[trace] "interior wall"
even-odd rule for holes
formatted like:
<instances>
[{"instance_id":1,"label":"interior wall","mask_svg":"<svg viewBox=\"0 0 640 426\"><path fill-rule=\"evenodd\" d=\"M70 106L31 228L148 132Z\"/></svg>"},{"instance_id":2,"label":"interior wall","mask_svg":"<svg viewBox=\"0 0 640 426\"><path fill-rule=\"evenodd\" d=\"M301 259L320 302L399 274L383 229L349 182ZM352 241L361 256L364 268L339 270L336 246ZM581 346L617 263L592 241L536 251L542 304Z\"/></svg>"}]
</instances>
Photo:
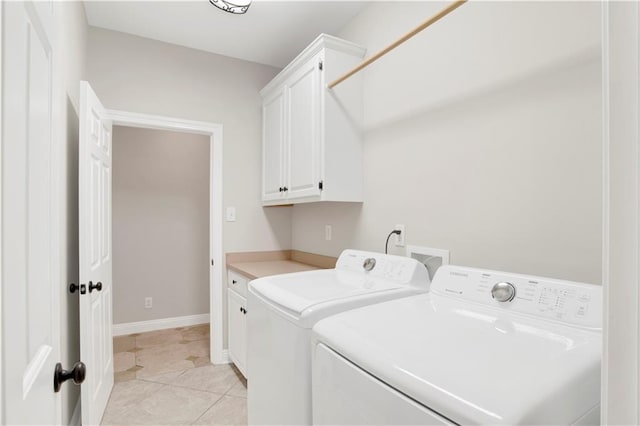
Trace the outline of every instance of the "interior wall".
<instances>
[{"instance_id":1,"label":"interior wall","mask_svg":"<svg viewBox=\"0 0 640 426\"><path fill-rule=\"evenodd\" d=\"M396 224L405 224L407 243L451 250L451 263L597 283L601 282L601 201L602 195L600 5L587 2L472 2L466 4L364 70L364 169L365 195L363 204L309 204L293 206L292 245L294 249L335 256L346 247L382 251L386 237ZM346 26L339 36L367 47L369 56L448 4L439 2L373 2ZM332 241L324 240L324 225L334 225ZM391 253L404 253L391 243Z\"/></svg>"},{"instance_id":2,"label":"interior wall","mask_svg":"<svg viewBox=\"0 0 640 426\"><path fill-rule=\"evenodd\" d=\"M605 114L606 189L605 196L605 255L604 259L605 305L603 363L603 390L602 425L627 425L640 424L640 235L640 177L638 171L640 164L640 95L640 8L637 2L612 2L604 4L606 25L604 34L608 49L604 64L608 72L605 76L605 91L606 95Z\"/></svg>"},{"instance_id":3,"label":"interior wall","mask_svg":"<svg viewBox=\"0 0 640 426\"><path fill-rule=\"evenodd\" d=\"M161 130L114 126L112 139L113 153L113 323L117 324L203 314L209 314L209 200L210 140L209 136ZM145 308L145 297L152 297L152 308Z\"/></svg>"},{"instance_id":4,"label":"interior wall","mask_svg":"<svg viewBox=\"0 0 640 426\"><path fill-rule=\"evenodd\" d=\"M79 316L78 293L70 294L67 287L71 283L78 283L79 272L78 257L78 142L79 119L78 117L80 81L85 78L88 29L83 3L78 1L56 2L57 26L58 30L57 51L58 76L62 90L58 100L61 111L58 128L61 145L60 168L61 172L59 188L61 197L62 221L60 225L61 233L61 286L60 290L61 340L61 362L65 368L69 368L80 359ZM69 424L80 395L80 386L66 385L61 388L62 410L62 424Z\"/></svg>"},{"instance_id":5,"label":"interior wall","mask_svg":"<svg viewBox=\"0 0 640 426\"><path fill-rule=\"evenodd\" d=\"M272 67L169 44L113 31L91 27L89 31L88 73L90 83L106 108L138 113L153 114L222 124L224 131L223 156L223 205L236 207L237 221L224 223L223 248L224 252L289 249L291 244L290 208L263 209L261 205L261 99L258 91L280 70Z\"/></svg>"}]
</instances>

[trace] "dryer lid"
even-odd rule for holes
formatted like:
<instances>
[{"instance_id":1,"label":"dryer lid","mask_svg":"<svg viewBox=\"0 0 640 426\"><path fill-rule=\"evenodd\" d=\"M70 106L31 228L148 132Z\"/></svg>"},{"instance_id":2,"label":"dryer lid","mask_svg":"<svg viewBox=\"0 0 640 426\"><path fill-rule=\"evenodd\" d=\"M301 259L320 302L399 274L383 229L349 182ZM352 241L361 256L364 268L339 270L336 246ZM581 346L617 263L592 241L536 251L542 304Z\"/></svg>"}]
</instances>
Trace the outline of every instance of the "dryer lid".
<instances>
[{"instance_id":1,"label":"dryer lid","mask_svg":"<svg viewBox=\"0 0 640 426\"><path fill-rule=\"evenodd\" d=\"M428 408L460 424L568 424L599 404L600 386L601 332L569 326L431 293L387 302L341 313L318 322L314 328L315 338L374 376Z\"/></svg>"}]
</instances>

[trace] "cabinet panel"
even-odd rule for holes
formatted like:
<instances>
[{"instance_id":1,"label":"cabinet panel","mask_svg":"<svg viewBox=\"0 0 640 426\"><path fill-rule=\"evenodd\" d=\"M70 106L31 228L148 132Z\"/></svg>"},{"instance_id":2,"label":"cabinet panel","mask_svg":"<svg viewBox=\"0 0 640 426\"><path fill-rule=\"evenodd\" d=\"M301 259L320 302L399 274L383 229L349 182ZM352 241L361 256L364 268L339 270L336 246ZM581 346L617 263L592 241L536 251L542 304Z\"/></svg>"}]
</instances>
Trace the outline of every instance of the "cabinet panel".
<instances>
[{"instance_id":1,"label":"cabinet panel","mask_svg":"<svg viewBox=\"0 0 640 426\"><path fill-rule=\"evenodd\" d=\"M246 378L246 347L247 343L246 326L246 299L231 290L228 290L228 346L229 356L234 363Z\"/></svg>"},{"instance_id":2,"label":"cabinet panel","mask_svg":"<svg viewBox=\"0 0 640 426\"><path fill-rule=\"evenodd\" d=\"M284 194L280 189L284 186L284 178L283 174L284 162L284 143L285 145L284 122L285 117L284 110L284 87L272 97L266 100L263 107L263 200L274 200L282 198Z\"/></svg>"},{"instance_id":3,"label":"cabinet panel","mask_svg":"<svg viewBox=\"0 0 640 426\"><path fill-rule=\"evenodd\" d=\"M246 298L247 294L247 286L249 280L245 277L233 271L229 270L228 273L228 288L236 292L241 296Z\"/></svg>"},{"instance_id":4,"label":"cabinet panel","mask_svg":"<svg viewBox=\"0 0 640 426\"><path fill-rule=\"evenodd\" d=\"M289 199L319 195L320 168L319 131L320 107L318 99L320 86L320 71L318 67L319 59L309 62L296 73L288 83L288 158L287 182L288 186L287 195Z\"/></svg>"}]
</instances>

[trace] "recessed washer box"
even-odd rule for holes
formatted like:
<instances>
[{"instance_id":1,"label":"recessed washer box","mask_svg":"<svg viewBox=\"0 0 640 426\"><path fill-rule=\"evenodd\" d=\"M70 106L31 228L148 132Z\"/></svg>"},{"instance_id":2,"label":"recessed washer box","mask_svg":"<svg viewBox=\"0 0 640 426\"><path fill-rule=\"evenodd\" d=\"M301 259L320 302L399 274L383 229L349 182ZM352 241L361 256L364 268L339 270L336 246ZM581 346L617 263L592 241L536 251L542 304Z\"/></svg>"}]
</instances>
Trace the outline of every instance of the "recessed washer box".
<instances>
[{"instance_id":1,"label":"recessed washer box","mask_svg":"<svg viewBox=\"0 0 640 426\"><path fill-rule=\"evenodd\" d=\"M450 254L449 250L410 245L406 245L406 256L413 258L424 264L428 271L430 280L434 278L435 273L440 266L449 264Z\"/></svg>"}]
</instances>

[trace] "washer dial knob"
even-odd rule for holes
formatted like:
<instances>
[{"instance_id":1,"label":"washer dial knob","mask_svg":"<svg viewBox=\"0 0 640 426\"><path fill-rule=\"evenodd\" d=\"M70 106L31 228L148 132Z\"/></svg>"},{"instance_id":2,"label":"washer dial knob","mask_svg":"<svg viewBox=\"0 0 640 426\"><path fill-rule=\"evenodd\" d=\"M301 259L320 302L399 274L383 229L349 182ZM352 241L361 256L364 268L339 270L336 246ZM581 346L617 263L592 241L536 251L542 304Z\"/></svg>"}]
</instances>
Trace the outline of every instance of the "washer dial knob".
<instances>
[{"instance_id":1,"label":"washer dial knob","mask_svg":"<svg viewBox=\"0 0 640 426\"><path fill-rule=\"evenodd\" d=\"M512 301L515 297L516 293L516 289L514 285L508 282L499 282L494 285L491 291L491 296L492 294L493 299L499 302L507 302Z\"/></svg>"},{"instance_id":2,"label":"washer dial knob","mask_svg":"<svg viewBox=\"0 0 640 426\"><path fill-rule=\"evenodd\" d=\"M370 271L375 267L376 263L376 259L374 258L366 258L363 264L363 267L365 271Z\"/></svg>"}]
</instances>

